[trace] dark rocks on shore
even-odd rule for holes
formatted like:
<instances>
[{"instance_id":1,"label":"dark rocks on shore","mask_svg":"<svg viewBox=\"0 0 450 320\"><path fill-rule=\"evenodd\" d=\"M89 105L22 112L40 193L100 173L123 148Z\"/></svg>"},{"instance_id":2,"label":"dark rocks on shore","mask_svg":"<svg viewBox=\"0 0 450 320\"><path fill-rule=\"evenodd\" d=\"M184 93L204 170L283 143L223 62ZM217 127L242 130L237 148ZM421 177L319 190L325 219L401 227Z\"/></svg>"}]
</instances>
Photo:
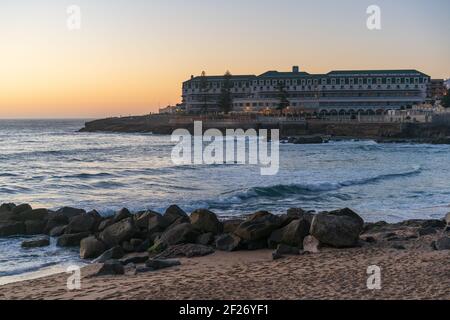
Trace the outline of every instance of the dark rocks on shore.
<instances>
[{"instance_id":1,"label":"dark rocks on shore","mask_svg":"<svg viewBox=\"0 0 450 320\"><path fill-rule=\"evenodd\" d=\"M219 234L223 232L223 225L218 219L215 213L208 210L202 209L198 209L191 213L190 220L191 224L198 230L205 233L211 233L215 235Z\"/></svg>"},{"instance_id":2,"label":"dark rocks on shore","mask_svg":"<svg viewBox=\"0 0 450 320\"><path fill-rule=\"evenodd\" d=\"M62 247L78 247L83 239L88 237L90 236L90 232L81 232L83 233L71 234L65 234L61 236L57 239L57 246Z\"/></svg>"},{"instance_id":3,"label":"dark rocks on shore","mask_svg":"<svg viewBox=\"0 0 450 320\"><path fill-rule=\"evenodd\" d=\"M25 234L25 225L23 222L9 221L7 222L0 222L0 236L2 237L6 237L16 235L21 235Z\"/></svg>"},{"instance_id":4,"label":"dark rocks on shore","mask_svg":"<svg viewBox=\"0 0 450 320\"><path fill-rule=\"evenodd\" d=\"M199 233L190 223L182 223L170 228L163 233L160 238L160 242L168 246L186 243L195 243Z\"/></svg>"},{"instance_id":5,"label":"dark rocks on shore","mask_svg":"<svg viewBox=\"0 0 450 320\"><path fill-rule=\"evenodd\" d=\"M236 235L234 234L225 234L221 235L216 238L215 245L218 250L231 252L234 251L238 250L241 246L242 239Z\"/></svg>"},{"instance_id":6,"label":"dark rocks on shore","mask_svg":"<svg viewBox=\"0 0 450 320\"><path fill-rule=\"evenodd\" d=\"M105 230L100 233L99 238L101 240L110 248L114 246L119 245L125 241L132 239L138 230L135 225L133 218L127 218L109 226Z\"/></svg>"},{"instance_id":7,"label":"dark rocks on shore","mask_svg":"<svg viewBox=\"0 0 450 320\"><path fill-rule=\"evenodd\" d=\"M215 252L213 248L209 246L202 245L196 244L181 244L179 245L171 246L166 249L161 253L153 257L156 259L165 259L181 257L185 257L189 258L206 256L211 254Z\"/></svg>"},{"instance_id":8,"label":"dark rocks on shore","mask_svg":"<svg viewBox=\"0 0 450 320\"><path fill-rule=\"evenodd\" d=\"M292 144L320 144L329 142L329 139L321 136L300 136L296 137L290 137L286 139L282 139L286 142Z\"/></svg>"},{"instance_id":9,"label":"dark rocks on shore","mask_svg":"<svg viewBox=\"0 0 450 320\"><path fill-rule=\"evenodd\" d=\"M83 259L93 259L98 257L105 251L106 247L104 243L93 236L91 236L81 240L80 245L80 257Z\"/></svg>"},{"instance_id":10,"label":"dark rocks on shore","mask_svg":"<svg viewBox=\"0 0 450 320\"><path fill-rule=\"evenodd\" d=\"M46 223L47 225L46 221L40 220L27 220L29 221L25 221L25 234L28 235L36 235L43 234L45 233Z\"/></svg>"},{"instance_id":11,"label":"dark rocks on shore","mask_svg":"<svg viewBox=\"0 0 450 320\"><path fill-rule=\"evenodd\" d=\"M146 267L147 267L154 271L167 268L171 268L172 267L181 265L180 261L178 260L169 260L155 259L151 259L146 262Z\"/></svg>"},{"instance_id":12,"label":"dark rocks on shore","mask_svg":"<svg viewBox=\"0 0 450 320\"><path fill-rule=\"evenodd\" d=\"M44 237L40 238L23 241L21 245L22 248L32 248L45 247L50 245L50 239L47 237Z\"/></svg>"},{"instance_id":13,"label":"dark rocks on shore","mask_svg":"<svg viewBox=\"0 0 450 320\"><path fill-rule=\"evenodd\" d=\"M60 209L55 212L69 218L67 219L71 219L76 216L86 213L86 211L82 209L75 208L69 207L64 207Z\"/></svg>"},{"instance_id":14,"label":"dark rocks on shore","mask_svg":"<svg viewBox=\"0 0 450 320\"><path fill-rule=\"evenodd\" d=\"M450 237L446 236L443 237L439 239L435 242L432 245L434 249L439 251L450 250Z\"/></svg>"},{"instance_id":15,"label":"dark rocks on shore","mask_svg":"<svg viewBox=\"0 0 450 320\"><path fill-rule=\"evenodd\" d=\"M303 219L298 219L291 222L286 226L281 229L275 230L271 235L269 239L269 246L273 247L279 244L283 244L296 247L303 248L303 241L305 237L309 235L311 224L307 219L301 218Z\"/></svg>"},{"instance_id":16,"label":"dark rocks on shore","mask_svg":"<svg viewBox=\"0 0 450 320\"><path fill-rule=\"evenodd\" d=\"M84 213L76 216L71 219L65 231L67 234L71 234L85 232L93 232L97 229L99 222L100 224L101 217L94 212Z\"/></svg>"},{"instance_id":17,"label":"dark rocks on shore","mask_svg":"<svg viewBox=\"0 0 450 320\"><path fill-rule=\"evenodd\" d=\"M315 254L320 252L320 241L313 236L312 235L308 235L310 236L305 237L303 243L303 251L309 253Z\"/></svg>"},{"instance_id":18,"label":"dark rocks on shore","mask_svg":"<svg viewBox=\"0 0 450 320\"><path fill-rule=\"evenodd\" d=\"M50 236L53 237L58 237L65 233L65 231L67 227L66 225L60 225L62 226L57 226L52 229L51 230L49 233Z\"/></svg>"},{"instance_id":19,"label":"dark rocks on shore","mask_svg":"<svg viewBox=\"0 0 450 320\"><path fill-rule=\"evenodd\" d=\"M265 211L260 211L248 217L246 221L240 224L234 233L244 240L251 241L255 241L263 239L267 239L273 231L280 227L281 223L281 218L270 213Z\"/></svg>"},{"instance_id":20,"label":"dark rocks on shore","mask_svg":"<svg viewBox=\"0 0 450 320\"><path fill-rule=\"evenodd\" d=\"M145 252L146 253L134 253L128 254L123 257L119 260L123 265L127 265L131 263L136 264L140 264L145 263L148 259L149 261L149 254Z\"/></svg>"},{"instance_id":21,"label":"dark rocks on shore","mask_svg":"<svg viewBox=\"0 0 450 320\"><path fill-rule=\"evenodd\" d=\"M123 220L130 218L134 217L133 216L130 211L126 208L123 208L117 212L116 213L113 218L113 223L117 223Z\"/></svg>"},{"instance_id":22,"label":"dark rocks on shore","mask_svg":"<svg viewBox=\"0 0 450 320\"><path fill-rule=\"evenodd\" d=\"M171 205L165 212L163 216L163 220L166 227L171 225L178 221L179 224L183 223L187 223L191 222L186 212L176 205Z\"/></svg>"},{"instance_id":23,"label":"dark rocks on shore","mask_svg":"<svg viewBox=\"0 0 450 320\"><path fill-rule=\"evenodd\" d=\"M120 259L124 256L124 253L122 247L118 246L116 246L108 250L103 253L97 258L92 262L96 263L103 263L109 260Z\"/></svg>"},{"instance_id":24,"label":"dark rocks on shore","mask_svg":"<svg viewBox=\"0 0 450 320\"><path fill-rule=\"evenodd\" d=\"M94 276L99 276L118 275L124 275L125 271L124 267L120 261L116 260L110 260L103 263L100 268L95 274Z\"/></svg>"},{"instance_id":25,"label":"dark rocks on shore","mask_svg":"<svg viewBox=\"0 0 450 320\"><path fill-rule=\"evenodd\" d=\"M322 243L334 247L339 248L352 247L358 244L359 237L363 230L364 226L364 221L360 216L350 209L345 209L329 212L320 213L315 216L312 222L310 233Z\"/></svg>"}]
</instances>

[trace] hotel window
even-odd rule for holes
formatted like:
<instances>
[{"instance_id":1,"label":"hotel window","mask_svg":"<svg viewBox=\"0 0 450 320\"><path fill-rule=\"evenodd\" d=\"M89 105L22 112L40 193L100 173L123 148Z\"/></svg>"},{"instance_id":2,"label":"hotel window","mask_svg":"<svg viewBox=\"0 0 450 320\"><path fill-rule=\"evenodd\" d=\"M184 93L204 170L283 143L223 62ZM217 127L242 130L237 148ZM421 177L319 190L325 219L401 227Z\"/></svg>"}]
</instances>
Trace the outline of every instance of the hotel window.
<instances>
[{"instance_id":1,"label":"hotel window","mask_svg":"<svg viewBox=\"0 0 450 320\"><path fill-rule=\"evenodd\" d=\"M345 79L343 78L340 79L340 84L343 85L345 84Z\"/></svg>"},{"instance_id":2,"label":"hotel window","mask_svg":"<svg viewBox=\"0 0 450 320\"><path fill-rule=\"evenodd\" d=\"M358 79L358 84L361 85L363 84L363 79L361 78Z\"/></svg>"},{"instance_id":3,"label":"hotel window","mask_svg":"<svg viewBox=\"0 0 450 320\"><path fill-rule=\"evenodd\" d=\"M331 82L331 83L333 86L336 85L336 79L332 79Z\"/></svg>"},{"instance_id":4,"label":"hotel window","mask_svg":"<svg viewBox=\"0 0 450 320\"><path fill-rule=\"evenodd\" d=\"M388 85L391 85L392 83L392 79L391 78L387 78L387 80L386 80Z\"/></svg>"},{"instance_id":5,"label":"hotel window","mask_svg":"<svg viewBox=\"0 0 450 320\"><path fill-rule=\"evenodd\" d=\"M321 81L322 85L326 85L327 83L326 77L325 79L324 77Z\"/></svg>"},{"instance_id":6,"label":"hotel window","mask_svg":"<svg viewBox=\"0 0 450 320\"><path fill-rule=\"evenodd\" d=\"M312 82L311 79L308 79L307 82L308 85L311 85Z\"/></svg>"},{"instance_id":7,"label":"hotel window","mask_svg":"<svg viewBox=\"0 0 450 320\"><path fill-rule=\"evenodd\" d=\"M399 84L401 83L401 78L396 78L396 83Z\"/></svg>"},{"instance_id":8,"label":"hotel window","mask_svg":"<svg viewBox=\"0 0 450 320\"><path fill-rule=\"evenodd\" d=\"M318 85L318 81L316 78L314 81L314 85L317 86Z\"/></svg>"},{"instance_id":9,"label":"hotel window","mask_svg":"<svg viewBox=\"0 0 450 320\"><path fill-rule=\"evenodd\" d=\"M372 84L372 78L368 78L367 80L367 84L370 85Z\"/></svg>"},{"instance_id":10,"label":"hotel window","mask_svg":"<svg viewBox=\"0 0 450 320\"><path fill-rule=\"evenodd\" d=\"M377 85L381 85L382 83L382 79L381 78L377 78L376 81Z\"/></svg>"},{"instance_id":11,"label":"hotel window","mask_svg":"<svg viewBox=\"0 0 450 320\"><path fill-rule=\"evenodd\" d=\"M419 78L414 78L414 83L417 84L419 83Z\"/></svg>"},{"instance_id":12,"label":"hotel window","mask_svg":"<svg viewBox=\"0 0 450 320\"><path fill-rule=\"evenodd\" d=\"M354 85L354 80L352 77L350 80L349 78L349 83L350 85Z\"/></svg>"},{"instance_id":13,"label":"hotel window","mask_svg":"<svg viewBox=\"0 0 450 320\"><path fill-rule=\"evenodd\" d=\"M302 86L305 86L306 83L305 80L302 80L301 84L302 82Z\"/></svg>"},{"instance_id":14,"label":"hotel window","mask_svg":"<svg viewBox=\"0 0 450 320\"><path fill-rule=\"evenodd\" d=\"M408 78L406 78L405 81L406 84L410 84L410 79Z\"/></svg>"},{"instance_id":15,"label":"hotel window","mask_svg":"<svg viewBox=\"0 0 450 320\"><path fill-rule=\"evenodd\" d=\"M428 83L428 78L425 77L424 79L424 83Z\"/></svg>"}]
</instances>

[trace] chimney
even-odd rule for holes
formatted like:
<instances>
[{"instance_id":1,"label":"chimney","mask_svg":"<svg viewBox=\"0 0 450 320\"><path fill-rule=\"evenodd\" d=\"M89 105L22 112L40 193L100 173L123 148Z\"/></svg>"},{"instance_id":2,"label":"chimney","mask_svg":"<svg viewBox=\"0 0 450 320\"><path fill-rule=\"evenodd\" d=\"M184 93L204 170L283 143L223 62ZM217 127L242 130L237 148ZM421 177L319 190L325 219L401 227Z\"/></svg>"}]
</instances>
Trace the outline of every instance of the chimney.
<instances>
[{"instance_id":1,"label":"chimney","mask_svg":"<svg viewBox=\"0 0 450 320\"><path fill-rule=\"evenodd\" d=\"M293 66L292 71L294 73L299 73L299 67L297 66Z\"/></svg>"},{"instance_id":2,"label":"chimney","mask_svg":"<svg viewBox=\"0 0 450 320\"><path fill-rule=\"evenodd\" d=\"M194 79L194 75L191 75L191 80Z\"/></svg>"}]
</instances>

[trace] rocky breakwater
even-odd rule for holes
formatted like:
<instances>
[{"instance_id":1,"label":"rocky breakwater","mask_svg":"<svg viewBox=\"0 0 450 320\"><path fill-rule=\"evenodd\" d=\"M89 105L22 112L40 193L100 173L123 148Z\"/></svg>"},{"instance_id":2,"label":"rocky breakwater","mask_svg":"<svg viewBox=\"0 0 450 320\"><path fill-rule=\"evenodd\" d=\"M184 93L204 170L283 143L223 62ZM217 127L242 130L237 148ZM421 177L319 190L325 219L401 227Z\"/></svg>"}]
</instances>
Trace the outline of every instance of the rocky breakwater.
<instances>
[{"instance_id":1,"label":"rocky breakwater","mask_svg":"<svg viewBox=\"0 0 450 320\"><path fill-rule=\"evenodd\" d=\"M114 216L103 217L98 212L66 207L55 211L44 209L34 209L28 205L2 204L0 208L0 236L39 235L36 239L28 240L23 243L23 247L28 249L49 245L48 237L57 237L57 245L61 247L80 247L80 258L91 260L96 267L93 276L132 274L147 272L180 265L179 257L192 258L211 254L218 250L225 251L273 249L273 259L280 259L287 255L300 255L317 253L324 249L341 250L348 248L366 246L404 250L414 246L417 239L431 237L427 246L429 250L450 250L450 213L442 220L411 220L396 224L389 224L385 222L365 223L359 215L349 208L328 212L308 212L301 209L290 209L286 214L276 215L262 211L238 219L221 221L214 212L204 209L196 210L189 215L176 205L170 206L163 214L149 210L133 213L126 209L120 209Z\"/></svg>"}]
</instances>

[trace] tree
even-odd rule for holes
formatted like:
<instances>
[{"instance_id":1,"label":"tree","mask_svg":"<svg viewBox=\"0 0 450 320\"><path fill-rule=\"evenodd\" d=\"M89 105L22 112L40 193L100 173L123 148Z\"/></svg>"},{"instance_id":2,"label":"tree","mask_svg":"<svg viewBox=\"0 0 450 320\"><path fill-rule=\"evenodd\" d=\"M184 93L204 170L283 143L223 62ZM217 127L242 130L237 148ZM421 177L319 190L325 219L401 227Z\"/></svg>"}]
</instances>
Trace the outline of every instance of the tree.
<instances>
[{"instance_id":1,"label":"tree","mask_svg":"<svg viewBox=\"0 0 450 320\"><path fill-rule=\"evenodd\" d=\"M233 101L231 93L232 84L231 80L232 74L228 71L224 74L224 79L222 85L220 97L219 102L219 106L220 110L226 114L228 114L233 108Z\"/></svg>"},{"instance_id":2,"label":"tree","mask_svg":"<svg viewBox=\"0 0 450 320\"><path fill-rule=\"evenodd\" d=\"M208 111L208 82L205 71L203 71L200 78L200 85L201 99L203 104L201 109L203 113L207 113Z\"/></svg>"},{"instance_id":3,"label":"tree","mask_svg":"<svg viewBox=\"0 0 450 320\"><path fill-rule=\"evenodd\" d=\"M441 101L442 106L445 108L450 108L450 89L448 89L446 93L443 97Z\"/></svg>"},{"instance_id":4,"label":"tree","mask_svg":"<svg viewBox=\"0 0 450 320\"><path fill-rule=\"evenodd\" d=\"M284 83L280 81L277 86L278 96L279 101L276 109L282 112L282 111L290 105L290 103L288 99L288 94L285 88Z\"/></svg>"}]
</instances>

